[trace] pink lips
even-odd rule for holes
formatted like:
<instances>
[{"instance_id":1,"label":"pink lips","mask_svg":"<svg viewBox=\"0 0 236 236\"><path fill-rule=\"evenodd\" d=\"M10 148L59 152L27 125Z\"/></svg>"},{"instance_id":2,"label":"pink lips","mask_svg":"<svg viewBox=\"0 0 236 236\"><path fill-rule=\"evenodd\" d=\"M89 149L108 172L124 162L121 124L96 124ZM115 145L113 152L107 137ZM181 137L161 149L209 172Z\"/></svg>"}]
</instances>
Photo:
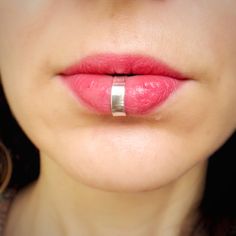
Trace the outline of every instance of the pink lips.
<instances>
[{"instance_id":1,"label":"pink lips","mask_svg":"<svg viewBox=\"0 0 236 236\"><path fill-rule=\"evenodd\" d=\"M186 78L179 72L156 60L151 57L140 55L128 55L106 54L100 54L98 55L90 56L83 59L77 64L71 66L65 70L60 75L60 77L75 94L84 105L99 113L106 114L111 114L111 90L114 76L124 76L126 81L125 88L125 111L127 115L143 115L148 113L161 104L175 91L179 88Z\"/></svg>"}]
</instances>

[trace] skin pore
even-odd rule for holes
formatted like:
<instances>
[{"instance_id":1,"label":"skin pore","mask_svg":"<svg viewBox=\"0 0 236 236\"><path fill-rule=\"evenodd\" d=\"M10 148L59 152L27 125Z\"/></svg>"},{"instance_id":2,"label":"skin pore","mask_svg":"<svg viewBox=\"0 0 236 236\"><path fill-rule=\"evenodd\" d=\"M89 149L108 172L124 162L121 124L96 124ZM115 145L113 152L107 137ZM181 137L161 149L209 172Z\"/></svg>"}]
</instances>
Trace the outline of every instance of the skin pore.
<instances>
[{"instance_id":1,"label":"skin pore","mask_svg":"<svg viewBox=\"0 0 236 236\"><path fill-rule=\"evenodd\" d=\"M86 235L172 236L188 236L198 215L197 208L203 190L207 162L207 158L222 145L235 130L236 124L236 96L235 92L236 84L236 30L234 26L236 19L236 1L207 0L193 1L189 0L163 1L141 0L39 0L35 1L1 0L0 5L0 68L1 82L11 109L21 127L40 151L41 168L39 180L20 192L14 200L8 219L5 232L5 236L38 235ZM121 53L136 53L150 55L165 62L183 73L190 79L175 95L159 108L149 117L135 117L117 118L93 113L84 108L57 78L58 74L70 65L88 55L104 52Z\"/></svg>"}]
</instances>

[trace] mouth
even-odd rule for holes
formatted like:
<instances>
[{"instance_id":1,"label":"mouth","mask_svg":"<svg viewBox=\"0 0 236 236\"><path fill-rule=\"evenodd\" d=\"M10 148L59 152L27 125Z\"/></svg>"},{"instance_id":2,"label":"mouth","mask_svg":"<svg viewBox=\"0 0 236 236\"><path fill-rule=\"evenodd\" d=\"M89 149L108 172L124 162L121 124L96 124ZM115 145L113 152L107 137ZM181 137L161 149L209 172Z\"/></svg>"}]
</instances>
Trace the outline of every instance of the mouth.
<instances>
[{"instance_id":1,"label":"mouth","mask_svg":"<svg viewBox=\"0 0 236 236\"><path fill-rule=\"evenodd\" d=\"M122 107L125 115L133 116L148 115L162 104L189 79L180 72L174 69L160 61L148 56L140 55L133 55L127 54L123 55L113 54L97 54L89 56L70 66L60 73L59 77L74 94L78 99L81 104L96 114L102 114L111 115L113 111L114 105L112 102L112 98L114 91L114 81L123 81Z\"/></svg>"}]
</instances>

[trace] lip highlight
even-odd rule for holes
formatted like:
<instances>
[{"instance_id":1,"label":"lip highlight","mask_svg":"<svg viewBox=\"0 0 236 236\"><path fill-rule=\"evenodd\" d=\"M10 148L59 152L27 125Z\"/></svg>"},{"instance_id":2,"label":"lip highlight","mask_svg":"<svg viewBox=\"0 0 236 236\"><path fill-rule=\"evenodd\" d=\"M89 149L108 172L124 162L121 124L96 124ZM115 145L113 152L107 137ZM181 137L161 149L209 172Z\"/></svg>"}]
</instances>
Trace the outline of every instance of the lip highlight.
<instances>
[{"instance_id":1,"label":"lip highlight","mask_svg":"<svg viewBox=\"0 0 236 236\"><path fill-rule=\"evenodd\" d=\"M142 55L118 54L99 54L86 57L69 67L58 75L73 92L81 103L94 112L104 114L111 114L111 90L114 76L123 76L125 80L125 98L124 102L125 106L125 111L127 115L146 115L159 106L185 82L187 78L177 71L171 68L162 62L151 57Z\"/></svg>"}]
</instances>

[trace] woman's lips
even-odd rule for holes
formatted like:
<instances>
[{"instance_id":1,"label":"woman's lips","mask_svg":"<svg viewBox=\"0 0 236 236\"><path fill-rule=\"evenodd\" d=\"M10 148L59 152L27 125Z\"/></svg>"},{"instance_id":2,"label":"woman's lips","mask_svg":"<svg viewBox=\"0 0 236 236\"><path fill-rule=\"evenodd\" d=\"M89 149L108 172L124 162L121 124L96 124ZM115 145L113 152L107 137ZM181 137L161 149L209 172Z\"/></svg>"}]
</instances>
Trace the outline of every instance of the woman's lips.
<instances>
[{"instance_id":1,"label":"woman's lips","mask_svg":"<svg viewBox=\"0 0 236 236\"><path fill-rule=\"evenodd\" d=\"M124 101L125 107L125 111L127 115L142 115L147 114L167 100L170 95L177 90L186 79L181 73L171 68L163 63L156 60L151 57L140 55L99 54L99 55L90 56L83 59L80 62L69 67L60 74L60 77L79 99L83 104L99 113L106 114L111 114L111 90L114 76L123 76L125 79L125 97Z\"/></svg>"}]
</instances>

